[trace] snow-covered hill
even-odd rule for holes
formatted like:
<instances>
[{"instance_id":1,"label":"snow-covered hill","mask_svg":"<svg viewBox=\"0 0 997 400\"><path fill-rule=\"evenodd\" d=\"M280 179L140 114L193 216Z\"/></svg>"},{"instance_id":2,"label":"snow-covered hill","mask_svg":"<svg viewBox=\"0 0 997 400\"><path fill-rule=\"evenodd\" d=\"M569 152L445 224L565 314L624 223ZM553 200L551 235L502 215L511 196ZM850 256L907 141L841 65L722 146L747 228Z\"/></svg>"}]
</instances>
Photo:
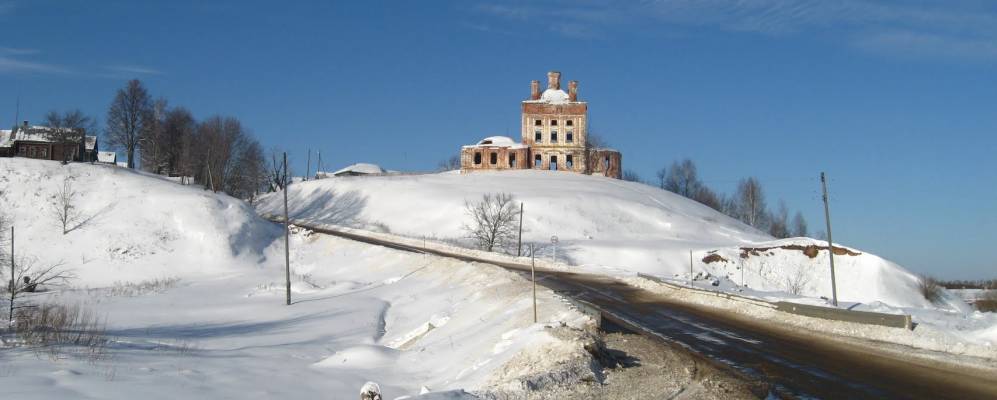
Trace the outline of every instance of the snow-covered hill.
<instances>
[{"instance_id":1,"label":"snow-covered hill","mask_svg":"<svg viewBox=\"0 0 997 400\"><path fill-rule=\"evenodd\" d=\"M805 238L778 240L689 199L650 186L596 176L529 170L524 171L460 174L455 172L425 175L336 178L298 183L290 187L289 198L292 217L320 222L389 230L393 233L417 238L456 239L466 235L462 227L469 219L464 210L465 201L477 201L485 193L511 193L524 204L524 241L542 244L547 258L552 256L551 235L559 237L558 261L616 275L639 272L680 279L688 279L691 250L695 275L717 277L732 284L744 284L755 290L813 297L831 297L827 250L808 255L794 247L826 246L826 242ZM896 307L933 307L917 291L917 277L891 261L854 249L842 249L836 258L838 297L842 302L865 303L881 302ZM257 208L262 212L282 214L282 196L266 196ZM961 302L947 297L942 307L964 309ZM713 254L723 257L706 263ZM745 251L741 248L766 249L762 251Z\"/></svg>"},{"instance_id":2,"label":"snow-covered hill","mask_svg":"<svg viewBox=\"0 0 997 400\"><path fill-rule=\"evenodd\" d=\"M45 287L30 296L30 302L79 306L106 326L106 354L68 346L55 350L6 347L18 339L3 335L0 345L5 392L24 399L83 398L120 399L231 398L355 398L365 381L379 382L387 399L426 391L473 390L519 387L519 381L550 373L555 381L571 384L588 378L564 368L591 365L581 327L591 326L592 319L571 308L551 291L541 289L538 296L540 323L534 323L529 288L522 276L499 268L434 258L296 230L291 235L293 306L284 305L284 242L281 228L258 217L245 202L154 176L106 165L72 164L17 158L0 158L0 211L16 227L16 255L36 258L45 265L58 263L77 276L64 287ZM51 209L67 177L78 194L73 202L82 217L65 236ZM509 361L543 352L543 362L525 369ZM5 264L0 273L2 283L9 277ZM6 328L6 311L0 315Z\"/></svg>"},{"instance_id":3,"label":"snow-covered hill","mask_svg":"<svg viewBox=\"0 0 997 400\"><path fill-rule=\"evenodd\" d=\"M280 230L270 224L262 223L244 202L190 186L182 186L162 178L108 165L68 164L19 158L0 158L0 212L10 218L15 226L16 252L21 256L35 257L43 264L61 263L78 276L77 284L101 286L113 283L171 277L184 277L234 271L260 262L264 248L280 235ZM78 219L68 225L70 232L64 235L62 226L54 214L56 199L67 179L77 194L72 202Z\"/></svg>"}]
</instances>

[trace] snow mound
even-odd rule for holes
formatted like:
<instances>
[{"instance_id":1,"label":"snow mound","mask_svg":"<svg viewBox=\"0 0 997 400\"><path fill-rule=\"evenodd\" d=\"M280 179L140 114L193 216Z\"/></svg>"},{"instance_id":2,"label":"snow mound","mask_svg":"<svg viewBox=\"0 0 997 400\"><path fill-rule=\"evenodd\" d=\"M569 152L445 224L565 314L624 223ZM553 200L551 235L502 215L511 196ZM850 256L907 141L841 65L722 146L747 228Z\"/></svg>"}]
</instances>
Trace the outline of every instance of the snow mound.
<instances>
[{"instance_id":1,"label":"snow mound","mask_svg":"<svg viewBox=\"0 0 997 400\"><path fill-rule=\"evenodd\" d=\"M781 246L826 246L826 242L805 238L779 240L694 201L653 187L614 179L563 172L526 170L517 171L377 177L363 180L335 179L305 182L290 187L289 196L292 218L383 231L416 238L461 239L467 235L462 226L469 220L464 212L465 201L477 201L483 194L502 192L513 194L516 201L524 203L524 242L538 244L542 257L554 257L550 237L558 236L557 261L609 274L630 275L637 272L669 277L688 275L691 250L696 274L708 273L740 284L743 267L745 283L753 289L782 292L815 298L830 297L829 268L826 249L818 257L810 257L801 250L785 249ZM896 264L865 252L849 249L857 255L837 255L839 301L865 303L880 301L896 307L929 307L916 290L917 277ZM282 212L281 195L270 195L260 200L258 211L274 214ZM739 256L742 248L773 248L743 260ZM704 258L715 253L726 259L727 263L705 262ZM797 288L789 288L789 279L804 274Z\"/></svg>"},{"instance_id":2,"label":"snow mound","mask_svg":"<svg viewBox=\"0 0 997 400\"><path fill-rule=\"evenodd\" d=\"M315 367L326 368L334 368L355 370L358 369L376 369L386 367L392 365L398 359L398 351L384 346L372 345L361 345L348 348L338 351L334 354L314 364Z\"/></svg>"},{"instance_id":3,"label":"snow mound","mask_svg":"<svg viewBox=\"0 0 997 400\"><path fill-rule=\"evenodd\" d=\"M208 274L236 270L241 261L249 261L255 266L263 256L265 248L279 233L275 226L257 217L251 208L242 201L190 186L182 186L159 177L112 166L75 163L65 165L52 161L0 157L0 169L6 172L0 177L0 210L11 219L16 230L15 252L22 256L36 257L41 264L61 263L79 277L70 284L81 286L98 286L112 283ZM65 234L52 211L56 196L68 179L77 195L73 205L79 216Z\"/></svg>"}]
</instances>

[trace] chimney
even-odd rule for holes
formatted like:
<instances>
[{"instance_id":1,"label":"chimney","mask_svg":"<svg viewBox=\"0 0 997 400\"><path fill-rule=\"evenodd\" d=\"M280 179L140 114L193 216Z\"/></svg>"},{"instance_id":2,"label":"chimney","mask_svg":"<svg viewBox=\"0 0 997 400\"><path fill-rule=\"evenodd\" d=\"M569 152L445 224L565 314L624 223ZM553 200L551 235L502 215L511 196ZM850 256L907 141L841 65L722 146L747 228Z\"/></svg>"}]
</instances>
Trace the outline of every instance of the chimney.
<instances>
[{"instance_id":1,"label":"chimney","mask_svg":"<svg viewBox=\"0 0 997 400\"><path fill-rule=\"evenodd\" d=\"M568 86L569 90L568 91L568 95L569 101L573 102L577 101L578 81L574 80L570 81L569 80Z\"/></svg>"},{"instance_id":2,"label":"chimney","mask_svg":"<svg viewBox=\"0 0 997 400\"><path fill-rule=\"evenodd\" d=\"M548 81L548 85L547 89L552 89L556 90L560 89L560 72L556 71L551 71L547 73Z\"/></svg>"},{"instance_id":3,"label":"chimney","mask_svg":"<svg viewBox=\"0 0 997 400\"><path fill-rule=\"evenodd\" d=\"M532 80L531 83L531 92L530 99L532 100L536 100L540 99L539 81L537 80Z\"/></svg>"}]
</instances>

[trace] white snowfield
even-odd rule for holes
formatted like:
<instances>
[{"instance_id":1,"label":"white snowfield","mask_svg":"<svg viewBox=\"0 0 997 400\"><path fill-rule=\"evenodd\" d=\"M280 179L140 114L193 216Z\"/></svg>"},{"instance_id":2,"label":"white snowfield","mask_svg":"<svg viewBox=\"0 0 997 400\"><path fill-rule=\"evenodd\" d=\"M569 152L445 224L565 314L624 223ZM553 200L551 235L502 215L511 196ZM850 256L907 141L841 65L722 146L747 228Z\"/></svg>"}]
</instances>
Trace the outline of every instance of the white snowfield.
<instances>
[{"instance_id":1,"label":"white snowfield","mask_svg":"<svg viewBox=\"0 0 997 400\"><path fill-rule=\"evenodd\" d=\"M545 371L556 371L558 364L585 354L582 343L551 332L588 327L593 322L547 290L539 291L540 324L534 324L529 287L519 275L489 265L475 265L367 245L294 229L291 246L293 306L284 305L284 249L282 229L259 218L244 202L164 179L111 166L0 158L0 207L16 226L16 252L45 264L59 263L79 276L67 287L35 295L34 301L82 305L104 318L109 342L105 356L93 359L70 350L56 357L26 348L0 349L1 398L34 399L91 398L111 399L248 398L356 399L365 382L377 382L386 400L426 393L427 398L462 398L461 390L515 389L522 378ZM77 205L85 223L65 235L48 210L67 176L79 193ZM540 362L527 369L513 361L542 352Z\"/></svg>"},{"instance_id":2,"label":"white snowfield","mask_svg":"<svg viewBox=\"0 0 997 400\"><path fill-rule=\"evenodd\" d=\"M820 249L812 258L803 251L808 246L826 246L826 241L804 238L777 240L757 230L689 199L646 185L601 177L561 172L528 170L461 174L457 172L421 175L337 178L292 184L288 194L292 219L381 231L413 238L453 241L467 236L462 226L470 220L464 211L465 201L476 201L487 193L509 193L525 205L523 242L541 245L544 257L553 257L552 235L560 239L556 250L558 262L592 272L628 277L640 272L683 282L689 280L691 250L693 273L700 283L716 279L724 290L739 290L743 282L751 295L770 300L786 300L825 305L831 296L828 252ZM917 287L918 277L896 264L858 249L841 248L835 258L838 298L841 306L859 310L913 314L915 324L927 324L948 333L948 340L963 341L988 347L997 344L997 316L975 312L956 296L945 292L941 301L934 305L923 298ZM282 214L282 195L264 196L257 208L261 213ZM703 261L712 256L721 258L712 262Z\"/></svg>"}]
</instances>

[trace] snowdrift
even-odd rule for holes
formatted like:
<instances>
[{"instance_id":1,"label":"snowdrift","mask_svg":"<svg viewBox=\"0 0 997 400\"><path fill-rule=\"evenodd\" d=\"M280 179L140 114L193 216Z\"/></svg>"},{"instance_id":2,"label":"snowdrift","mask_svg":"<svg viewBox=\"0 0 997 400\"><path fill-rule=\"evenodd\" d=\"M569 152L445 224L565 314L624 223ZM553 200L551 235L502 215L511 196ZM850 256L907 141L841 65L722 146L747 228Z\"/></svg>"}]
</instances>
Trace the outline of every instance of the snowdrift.
<instances>
[{"instance_id":1,"label":"snowdrift","mask_svg":"<svg viewBox=\"0 0 997 400\"><path fill-rule=\"evenodd\" d=\"M15 227L15 255L36 258L41 265L59 263L79 277L70 283L76 286L100 286L112 283L219 273L238 269L241 260L250 265L258 265L266 247L280 234L279 229L257 217L252 209L241 201L190 186L182 186L159 177L112 166L54 162L19 158L0 158L0 211L10 219ZM64 235L61 224L53 214L57 196L67 178L77 194L73 203L78 218L68 226L70 231Z\"/></svg>"},{"instance_id":2,"label":"snowdrift","mask_svg":"<svg viewBox=\"0 0 997 400\"><path fill-rule=\"evenodd\" d=\"M384 231L419 238L458 240L466 235L462 228L468 219L464 211L465 201L475 201L488 193L507 192L524 204L524 241L543 246L542 255L552 258L551 236L558 236L557 261L614 274L630 274L638 272L683 279L689 276L691 250L694 275L715 277L758 290L811 297L831 297L827 247L812 257L788 246L826 246L826 242L805 238L778 240L696 202L650 186L601 177L557 172L528 170L507 172L449 173L423 175L337 178L297 183L288 190L291 218ZM836 256L839 301L861 303L881 302L896 307L931 307L917 291L917 277L894 263L851 248L846 254ZM262 213L282 214L282 194L264 196L257 208ZM767 249L741 257L744 248ZM960 307L958 300L943 304L944 308ZM726 260L708 262L713 254Z\"/></svg>"}]
</instances>

